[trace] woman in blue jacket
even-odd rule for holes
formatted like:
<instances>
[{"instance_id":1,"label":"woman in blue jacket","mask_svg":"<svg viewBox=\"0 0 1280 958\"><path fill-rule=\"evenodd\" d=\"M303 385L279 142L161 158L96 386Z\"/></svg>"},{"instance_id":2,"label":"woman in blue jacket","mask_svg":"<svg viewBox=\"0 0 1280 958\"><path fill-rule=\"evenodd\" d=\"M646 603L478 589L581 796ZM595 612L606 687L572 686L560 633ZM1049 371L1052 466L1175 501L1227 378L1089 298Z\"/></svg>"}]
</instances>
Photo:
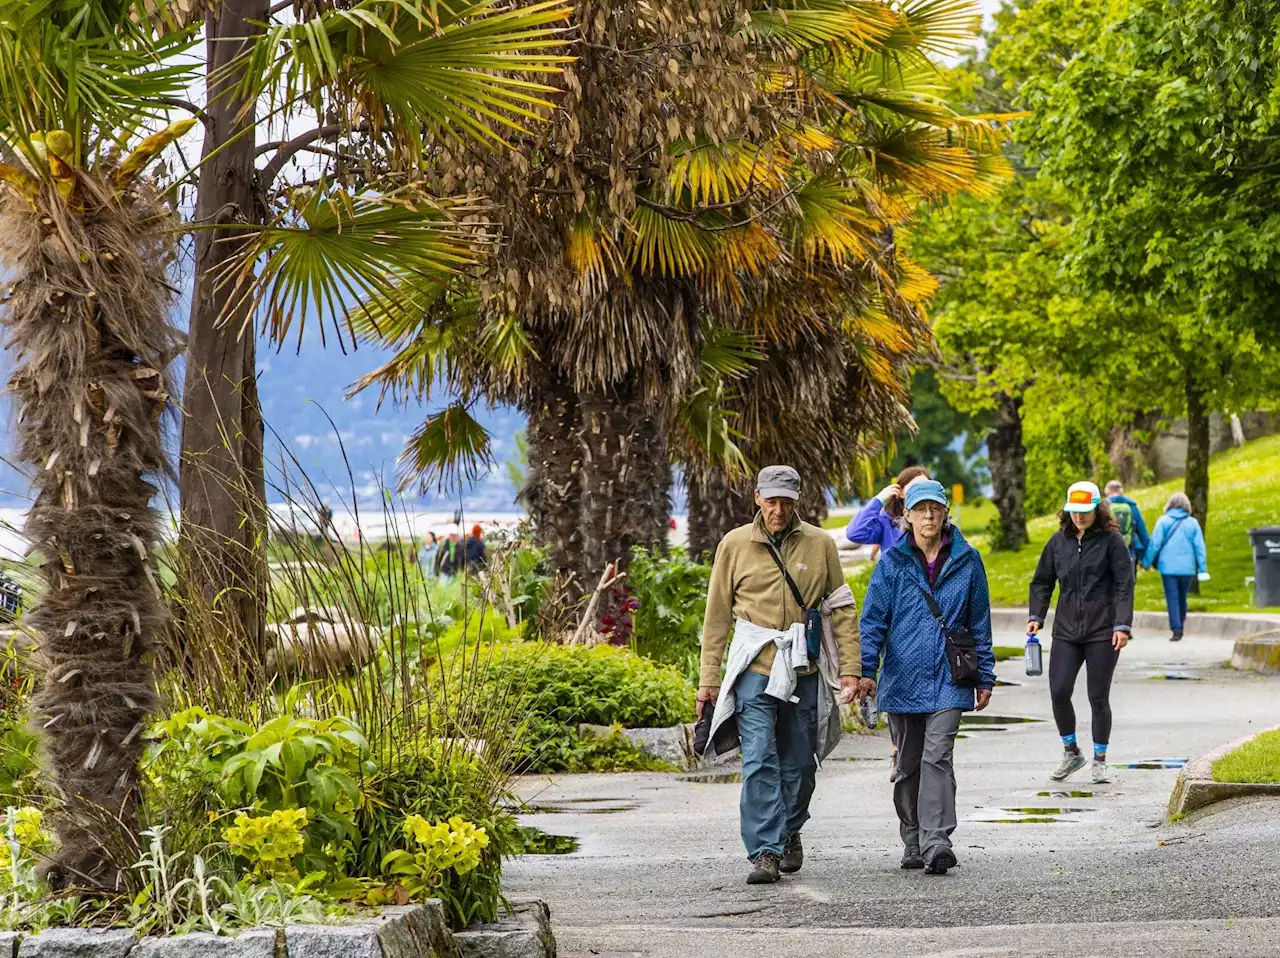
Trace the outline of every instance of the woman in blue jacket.
<instances>
[{"instance_id":1,"label":"woman in blue jacket","mask_svg":"<svg viewBox=\"0 0 1280 958\"><path fill-rule=\"evenodd\" d=\"M1202 581L1208 581L1205 542L1202 529L1194 516L1190 515L1191 508L1189 500L1183 493L1174 493L1167 502L1165 512L1157 522L1151 536L1143 562L1144 567L1157 569L1162 577L1171 631L1171 642L1182 640L1187 611L1187 598L1192 580L1197 577Z\"/></svg>"},{"instance_id":2,"label":"woman in blue jacket","mask_svg":"<svg viewBox=\"0 0 1280 958\"><path fill-rule=\"evenodd\" d=\"M949 838L956 826L956 784L953 762L954 743L963 711L986 708L995 682L988 585L981 557L950 524L946 494L940 482L918 479L905 492L906 535L893 547L885 551L874 572L866 594L861 619L862 674L859 695L874 692L879 671L878 709L888 713L892 741L899 751L893 796L904 846L902 868L923 868L930 874L943 874L957 863ZM943 630L925 597L931 595L948 629L970 629L979 660L978 692L952 683Z\"/></svg>"},{"instance_id":3,"label":"woman in blue jacket","mask_svg":"<svg viewBox=\"0 0 1280 958\"><path fill-rule=\"evenodd\" d=\"M851 519L846 530L846 539L857 544L878 546L883 553L901 541L903 534L899 524L902 516L904 492L913 481L930 478L926 469L918 464L903 468L894 483L887 486L865 504Z\"/></svg>"}]
</instances>

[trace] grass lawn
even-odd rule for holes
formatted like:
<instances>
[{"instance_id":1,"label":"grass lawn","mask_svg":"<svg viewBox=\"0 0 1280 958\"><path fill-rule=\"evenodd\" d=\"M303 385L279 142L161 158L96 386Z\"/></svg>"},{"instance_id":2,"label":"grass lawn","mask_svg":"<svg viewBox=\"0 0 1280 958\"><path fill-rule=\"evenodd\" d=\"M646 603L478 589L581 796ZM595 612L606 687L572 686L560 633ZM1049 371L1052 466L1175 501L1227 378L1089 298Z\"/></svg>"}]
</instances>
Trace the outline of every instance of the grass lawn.
<instances>
[{"instance_id":1,"label":"grass lawn","mask_svg":"<svg viewBox=\"0 0 1280 958\"><path fill-rule=\"evenodd\" d=\"M1213 776L1216 781L1228 783L1267 782L1280 782L1280 731L1269 731L1261 734L1248 743L1213 763Z\"/></svg>"},{"instance_id":2,"label":"grass lawn","mask_svg":"<svg viewBox=\"0 0 1280 958\"><path fill-rule=\"evenodd\" d=\"M1212 581L1201 584L1201 593L1190 597L1189 610L1195 612L1225 612L1258 611L1249 605L1244 577L1253 575L1253 561L1247 530L1256 526L1280 524L1280 434L1256 440L1216 456L1211 462L1209 518L1206 530L1207 562ZM1031 543L1018 552L990 553L981 537L975 543L982 552L987 566L993 606L1026 607L1028 588L1039 554L1058 523L1056 515L1040 517L1027 522ZM1153 528L1170 494L1183 490L1182 478L1158 485L1125 491L1139 504L1149 529ZM1149 611L1165 610L1160 576L1154 572L1141 572L1137 580L1135 609Z\"/></svg>"}]
</instances>

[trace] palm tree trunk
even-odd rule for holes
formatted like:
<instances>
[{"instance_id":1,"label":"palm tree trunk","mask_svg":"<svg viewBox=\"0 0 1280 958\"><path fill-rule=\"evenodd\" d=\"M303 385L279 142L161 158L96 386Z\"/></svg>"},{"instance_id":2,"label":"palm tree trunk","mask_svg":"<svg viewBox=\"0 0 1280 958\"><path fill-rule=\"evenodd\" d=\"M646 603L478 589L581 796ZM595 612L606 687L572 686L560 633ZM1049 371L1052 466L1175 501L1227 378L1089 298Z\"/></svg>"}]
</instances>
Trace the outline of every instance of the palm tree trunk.
<instances>
[{"instance_id":1,"label":"palm tree trunk","mask_svg":"<svg viewBox=\"0 0 1280 958\"><path fill-rule=\"evenodd\" d=\"M211 627L246 669L241 678L261 679L267 574L265 560L266 528L262 422L256 383L255 331L246 304L235 305L242 292L226 275L227 264L238 254L236 225L262 219L254 188L255 111L233 92L239 73L228 68L268 16L268 0L224 0L206 13L208 118L195 219L203 226L195 236L196 289L192 304L184 400L180 486L183 611L188 656L196 653L193 636Z\"/></svg>"},{"instance_id":2,"label":"palm tree trunk","mask_svg":"<svg viewBox=\"0 0 1280 958\"><path fill-rule=\"evenodd\" d=\"M638 472L633 507L636 513L639 532L637 543L650 551L666 554L669 548L668 537L670 527L672 474L667 438L663 416L651 411L636 424L634 458Z\"/></svg>"},{"instance_id":3,"label":"palm tree trunk","mask_svg":"<svg viewBox=\"0 0 1280 958\"><path fill-rule=\"evenodd\" d=\"M533 397L527 408L528 420L527 434L529 470L526 482L519 496L529 513L537 543L547 550L547 563L552 574L565 584L579 572L578 551L580 546L581 462L578 433L579 421L578 398L569 380L548 362L536 368L532 385ZM576 584L576 593L581 594L581 583Z\"/></svg>"},{"instance_id":4,"label":"palm tree trunk","mask_svg":"<svg viewBox=\"0 0 1280 958\"><path fill-rule=\"evenodd\" d=\"M720 540L731 530L751 520L754 514L754 507L751 497L729 486L721 468L690 464L685 467L688 480L688 534L690 556L711 563Z\"/></svg>"},{"instance_id":5,"label":"palm tree trunk","mask_svg":"<svg viewBox=\"0 0 1280 958\"><path fill-rule=\"evenodd\" d=\"M160 422L169 400L168 366L179 350L180 334L166 322L169 300L165 269L170 248L167 218L151 197L129 189L122 197L108 180L81 173L69 202L47 186L34 211L10 195L3 208L3 237L10 266L11 293L5 317L15 369L9 385L20 401L19 453L35 474L35 500L25 532L41 559L43 590L25 621L38 635L44 676L34 703L56 789L63 803L54 820L61 848L47 870L53 884L120 888L122 874L135 860L143 725L157 704L150 655L167 617L153 568L160 523L149 504L158 487L150 480L167 471Z\"/></svg>"},{"instance_id":6,"label":"palm tree trunk","mask_svg":"<svg viewBox=\"0 0 1280 958\"><path fill-rule=\"evenodd\" d=\"M1026 482L1026 450L1023 444L1021 414L1022 398L1003 392L998 400L993 427L987 435L987 442L994 501L1000 518L1001 534L1000 548L1018 550L1029 541L1026 525L1025 508Z\"/></svg>"},{"instance_id":7,"label":"palm tree trunk","mask_svg":"<svg viewBox=\"0 0 1280 958\"><path fill-rule=\"evenodd\" d=\"M641 511L636 508L642 480L651 470L651 464L640 462L641 455L652 455L651 443L645 441L643 422L654 413L639 396L635 384L628 382L612 388L600 388L579 394L581 409L579 436L582 458L581 560L580 577L588 588L594 585L607 565L617 562L623 571L629 566L632 547L639 542L642 530ZM611 614L612 605L603 595L597 609L600 616Z\"/></svg>"}]
</instances>

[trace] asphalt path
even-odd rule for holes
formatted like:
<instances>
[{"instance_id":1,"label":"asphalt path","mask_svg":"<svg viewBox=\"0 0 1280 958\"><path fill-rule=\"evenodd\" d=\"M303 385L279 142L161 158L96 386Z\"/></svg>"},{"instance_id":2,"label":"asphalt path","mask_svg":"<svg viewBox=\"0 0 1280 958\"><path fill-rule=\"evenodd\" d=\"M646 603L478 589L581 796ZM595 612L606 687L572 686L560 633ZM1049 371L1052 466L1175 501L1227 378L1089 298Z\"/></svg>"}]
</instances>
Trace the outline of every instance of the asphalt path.
<instances>
[{"instance_id":1,"label":"asphalt path","mask_svg":"<svg viewBox=\"0 0 1280 958\"><path fill-rule=\"evenodd\" d=\"M1165 822L1165 808L1177 774L1164 760L1188 759L1259 728L1280 724L1280 681L1225 669L1230 642L1206 639L1170 644L1166 637L1140 633L1122 656L1111 698L1115 720L1109 762L1155 764L1155 768L1111 768L1111 782L1095 787L1084 770L1062 785L1047 779L1062 750L1051 720L1046 677L1025 677L1020 660L999 664L998 675L1018 685L999 687L985 716L1041 720L966 727L956 749L960 825L953 839L961 866L944 877L903 871L890 789L888 733L846 737L822 771L805 834L805 869L773 886L745 886L748 867L738 834L738 784L659 774L528 777L517 785L521 796L540 810L521 821L581 842L575 854L514 858L503 873L506 894L539 896L550 904L561 956L708 958L792 955L959 956L1272 956L1280 952L1280 801L1242 801L1173 825ZM1082 748L1088 749L1088 707L1082 674L1076 696Z\"/></svg>"}]
</instances>

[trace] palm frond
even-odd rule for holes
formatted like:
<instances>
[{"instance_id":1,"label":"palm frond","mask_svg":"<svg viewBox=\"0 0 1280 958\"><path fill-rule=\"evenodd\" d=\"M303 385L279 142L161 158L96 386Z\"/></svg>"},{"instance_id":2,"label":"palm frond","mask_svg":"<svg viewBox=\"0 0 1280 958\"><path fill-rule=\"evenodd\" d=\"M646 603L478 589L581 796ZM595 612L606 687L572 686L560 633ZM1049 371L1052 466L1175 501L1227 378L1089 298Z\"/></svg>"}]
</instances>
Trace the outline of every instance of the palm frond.
<instances>
[{"instance_id":1,"label":"palm frond","mask_svg":"<svg viewBox=\"0 0 1280 958\"><path fill-rule=\"evenodd\" d=\"M482 477L494 464L490 435L470 413L465 405L457 404L429 416L421 427L412 434L398 460L397 475L399 488L403 490L416 483L422 491L434 487L439 493L456 491Z\"/></svg>"},{"instance_id":2,"label":"palm frond","mask_svg":"<svg viewBox=\"0 0 1280 958\"><path fill-rule=\"evenodd\" d=\"M976 39L981 28L981 8L977 0L901 0L896 7L902 18L902 24L883 42L884 50L917 57L922 55L940 57L953 56L972 44Z\"/></svg>"},{"instance_id":3,"label":"palm frond","mask_svg":"<svg viewBox=\"0 0 1280 958\"><path fill-rule=\"evenodd\" d=\"M421 152L423 135L468 135L481 140L502 141L502 130L526 130L524 123L551 109L555 88L528 76L557 74L571 58L555 52L567 46L562 27L571 9L561 0L552 0L521 7L507 7L494 0L478 0L462 5L431 4L428 11L415 4L365 0L349 8L331 9L301 22L274 26L257 39L246 55L240 91L248 99L269 98L277 110L289 111L300 102L316 107L314 91L331 90L362 109L376 126L388 117L393 133L415 155Z\"/></svg>"},{"instance_id":4,"label":"palm frond","mask_svg":"<svg viewBox=\"0 0 1280 958\"><path fill-rule=\"evenodd\" d=\"M881 3L840 0L795 0L788 5L772 4L753 10L743 32L756 43L766 46L780 46L793 51L802 51L820 48L871 50L884 41L899 25L899 19L889 7Z\"/></svg>"},{"instance_id":5,"label":"palm frond","mask_svg":"<svg viewBox=\"0 0 1280 958\"><path fill-rule=\"evenodd\" d=\"M716 378L731 379L741 377L750 371L763 356L763 345L758 337L742 331L710 324L704 331L705 341L700 354L700 363L704 380Z\"/></svg>"},{"instance_id":6,"label":"palm frond","mask_svg":"<svg viewBox=\"0 0 1280 958\"><path fill-rule=\"evenodd\" d=\"M820 257L839 265L852 257L865 257L871 253L871 239L882 227L880 221L866 210L861 192L830 177L814 177L795 193L794 201L798 212L789 221L792 242L809 261Z\"/></svg>"},{"instance_id":7,"label":"palm frond","mask_svg":"<svg viewBox=\"0 0 1280 958\"><path fill-rule=\"evenodd\" d=\"M324 184L294 191L289 211L276 223L245 229L243 247L217 281L234 283L262 318L264 331L275 343L282 343L297 319L297 336L300 344L307 316L316 316L323 340L326 323L332 324L342 337L342 322L352 332L351 318L361 314L366 325L377 330L423 314L441 296L441 285L474 258L470 243L449 216L466 211L404 189L398 193L353 195Z\"/></svg>"}]
</instances>

